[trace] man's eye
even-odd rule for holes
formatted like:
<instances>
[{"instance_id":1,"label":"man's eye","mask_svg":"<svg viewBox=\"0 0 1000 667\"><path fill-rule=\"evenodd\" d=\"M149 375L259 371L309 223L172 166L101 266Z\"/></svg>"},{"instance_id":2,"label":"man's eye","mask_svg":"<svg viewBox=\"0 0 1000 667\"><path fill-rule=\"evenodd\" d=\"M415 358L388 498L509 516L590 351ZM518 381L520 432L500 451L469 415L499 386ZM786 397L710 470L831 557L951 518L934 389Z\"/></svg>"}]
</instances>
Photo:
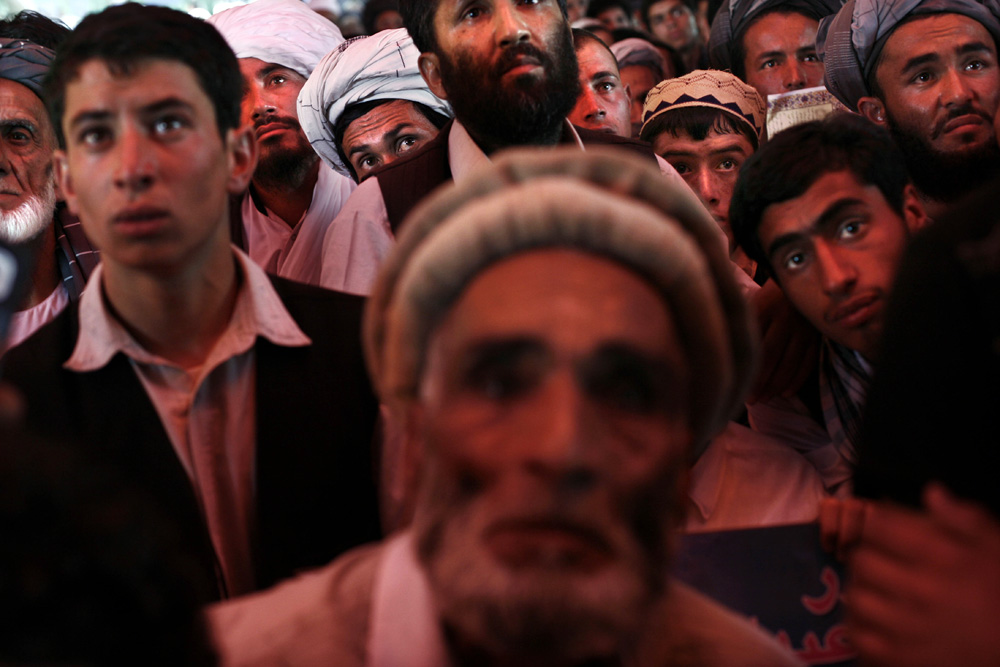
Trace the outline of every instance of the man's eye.
<instances>
[{"instance_id":1,"label":"man's eye","mask_svg":"<svg viewBox=\"0 0 1000 667\"><path fill-rule=\"evenodd\" d=\"M815 52L811 52L806 54L801 58L805 62L818 62L819 60L818 56Z\"/></svg>"},{"instance_id":2,"label":"man's eye","mask_svg":"<svg viewBox=\"0 0 1000 667\"><path fill-rule=\"evenodd\" d=\"M168 116L162 118L156 119L153 124L153 130L155 134L162 135L170 134L178 131L187 125L181 118L174 116Z\"/></svg>"},{"instance_id":3,"label":"man's eye","mask_svg":"<svg viewBox=\"0 0 1000 667\"><path fill-rule=\"evenodd\" d=\"M769 69L777 66L778 62L774 59L770 59L763 62L760 67L762 69Z\"/></svg>"},{"instance_id":4,"label":"man's eye","mask_svg":"<svg viewBox=\"0 0 1000 667\"><path fill-rule=\"evenodd\" d=\"M606 82L601 82L597 84L597 89L602 92L612 92L616 87L613 82L605 81Z\"/></svg>"},{"instance_id":5,"label":"man's eye","mask_svg":"<svg viewBox=\"0 0 1000 667\"><path fill-rule=\"evenodd\" d=\"M417 138L412 136L405 136L400 138L397 144L396 151L398 153L406 152L415 146L417 142Z\"/></svg>"},{"instance_id":6,"label":"man's eye","mask_svg":"<svg viewBox=\"0 0 1000 667\"><path fill-rule=\"evenodd\" d=\"M970 61L967 65L966 63L965 69L971 71L976 71L984 69L988 65L981 60Z\"/></svg>"},{"instance_id":7,"label":"man's eye","mask_svg":"<svg viewBox=\"0 0 1000 667\"><path fill-rule=\"evenodd\" d=\"M723 159L719 164L719 169L726 171L730 171L736 169L738 169L739 165L735 160L731 159Z\"/></svg>"},{"instance_id":8,"label":"man's eye","mask_svg":"<svg viewBox=\"0 0 1000 667\"><path fill-rule=\"evenodd\" d=\"M849 220L840 225L837 231L838 238L845 239L850 239L859 235L863 230L863 222L859 220Z\"/></svg>"},{"instance_id":9,"label":"man's eye","mask_svg":"<svg viewBox=\"0 0 1000 667\"><path fill-rule=\"evenodd\" d=\"M274 74L267 79L267 84L273 86L278 86L283 84L288 81L288 77L283 74Z\"/></svg>"},{"instance_id":10,"label":"man's eye","mask_svg":"<svg viewBox=\"0 0 1000 667\"><path fill-rule=\"evenodd\" d=\"M93 127L81 129L77 136L77 143L92 147L97 147L109 141L111 136L111 132L107 128Z\"/></svg>"},{"instance_id":11,"label":"man's eye","mask_svg":"<svg viewBox=\"0 0 1000 667\"><path fill-rule=\"evenodd\" d=\"M933 76L931 72L926 71L922 71L914 75L912 81L916 83L926 83L932 80Z\"/></svg>"},{"instance_id":12,"label":"man's eye","mask_svg":"<svg viewBox=\"0 0 1000 667\"><path fill-rule=\"evenodd\" d=\"M376 156L368 155L361 158L358 162L358 166L365 169L370 169L375 168L378 164L378 160Z\"/></svg>"},{"instance_id":13,"label":"man's eye","mask_svg":"<svg viewBox=\"0 0 1000 667\"><path fill-rule=\"evenodd\" d=\"M466 9L462 16L462 20L473 20L478 18L484 14L482 7L471 7Z\"/></svg>"},{"instance_id":14,"label":"man's eye","mask_svg":"<svg viewBox=\"0 0 1000 667\"><path fill-rule=\"evenodd\" d=\"M11 143L22 145L31 143L33 137L30 132L23 128L14 128L8 133L7 138Z\"/></svg>"},{"instance_id":15,"label":"man's eye","mask_svg":"<svg viewBox=\"0 0 1000 667\"><path fill-rule=\"evenodd\" d=\"M801 251L796 251L788 254L783 261L784 268L789 271L795 271L801 268L806 263L807 257L805 253Z\"/></svg>"}]
</instances>

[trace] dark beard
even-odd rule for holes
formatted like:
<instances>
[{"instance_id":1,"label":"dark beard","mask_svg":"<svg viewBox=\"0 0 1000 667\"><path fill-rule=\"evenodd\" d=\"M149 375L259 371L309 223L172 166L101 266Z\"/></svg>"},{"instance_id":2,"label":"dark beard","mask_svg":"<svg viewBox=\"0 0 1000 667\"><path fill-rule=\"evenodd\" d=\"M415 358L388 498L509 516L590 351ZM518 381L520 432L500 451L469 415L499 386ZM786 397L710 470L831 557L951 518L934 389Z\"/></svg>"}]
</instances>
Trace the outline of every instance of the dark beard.
<instances>
[{"instance_id":1,"label":"dark beard","mask_svg":"<svg viewBox=\"0 0 1000 667\"><path fill-rule=\"evenodd\" d=\"M950 203L977 189L1000 172L1000 146L995 142L989 142L980 148L960 154L943 153L935 149L921 136L893 122L890 117L888 124L891 133L902 153L914 184L920 192L931 199L946 203Z\"/></svg>"},{"instance_id":2,"label":"dark beard","mask_svg":"<svg viewBox=\"0 0 1000 667\"><path fill-rule=\"evenodd\" d=\"M295 190L302 185L313 167L319 159L318 154L311 150L307 152L301 151L281 150L263 153L254 173L253 181L266 189Z\"/></svg>"},{"instance_id":3,"label":"dark beard","mask_svg":"<svg viewBox=\"0 0 1000 667\"><path fill-rule=\"evenodd\" d=\"M569 31L561 31L554 55L550 55L527 43L508 47L494 67L487 71L464 54L459 53L454 62L442 54L439 58L442 82L456 116L486 153L509 146L526 145L549 145L557 142L566 116L573 108L580 91L577 63ZM503 74L517 57L528 55L541 62L545 76L541 80L531 75L523 75L506 86L502 80Z\"/></svg>"}]
</instances>

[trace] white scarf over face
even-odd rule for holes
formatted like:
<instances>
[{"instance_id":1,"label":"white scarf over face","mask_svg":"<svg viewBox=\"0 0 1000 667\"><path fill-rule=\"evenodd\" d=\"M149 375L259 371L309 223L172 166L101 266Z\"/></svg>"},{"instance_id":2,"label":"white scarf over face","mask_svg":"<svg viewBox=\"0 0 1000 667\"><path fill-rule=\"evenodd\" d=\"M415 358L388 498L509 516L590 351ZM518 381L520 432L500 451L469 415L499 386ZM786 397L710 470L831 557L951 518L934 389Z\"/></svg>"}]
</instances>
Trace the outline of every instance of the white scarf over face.
<instances>
[{"instance_id":1,"label":"white scarf over face","mask_svg":"<svg viewBox=\"0 0 1000 667\"><path fill-rule=\"evenodd\" d=\"M299 0L256 0L250 4L225 10L207 19L223 36L238 58L254 58L288 67L307 79L322 57L344 41L342 34L336 25L311 9Z\"/></svg>"},{"instance_id":2,"label":"white scarf over face","mask_svg":"<svg viewBox=\"0 0 1000 667\"><path fill-rule=\"evenodd\" d=\"M382 100L404 100L422 104L446 116L453 116L449 104L433 94L420 74L417 63L420 54L404 28L378 32L374 35L348 40L326 55L318 64L298 96L298 114L300 123L313 148L330 167L350 178L351 172L339 156L335 142L334 129L338 120L347 108L356 104Z\"/></svg>"}]
</instances>

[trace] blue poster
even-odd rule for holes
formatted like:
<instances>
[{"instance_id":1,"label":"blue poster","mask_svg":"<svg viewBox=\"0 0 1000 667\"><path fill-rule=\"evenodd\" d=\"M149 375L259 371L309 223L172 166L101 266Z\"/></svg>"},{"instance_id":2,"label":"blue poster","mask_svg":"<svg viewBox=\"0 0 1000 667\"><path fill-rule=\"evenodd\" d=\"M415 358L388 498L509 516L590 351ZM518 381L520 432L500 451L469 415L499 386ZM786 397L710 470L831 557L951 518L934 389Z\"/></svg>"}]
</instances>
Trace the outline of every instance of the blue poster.
<instances>
[{"instance_id":1,"label":"blue poster","mask_svg":"<svg viewBox=\"0 0 1000 667\"><path fill-rule=\"evenodd\" d=\"M854 665L855 654L847 639L843 618L844 610L841 598L844 579L844 567L820 547L818 523L692 534L682 537L675 565L675 576L717 601L747 616L769 631L810 665Z\"/></svg>"}]
</instances>

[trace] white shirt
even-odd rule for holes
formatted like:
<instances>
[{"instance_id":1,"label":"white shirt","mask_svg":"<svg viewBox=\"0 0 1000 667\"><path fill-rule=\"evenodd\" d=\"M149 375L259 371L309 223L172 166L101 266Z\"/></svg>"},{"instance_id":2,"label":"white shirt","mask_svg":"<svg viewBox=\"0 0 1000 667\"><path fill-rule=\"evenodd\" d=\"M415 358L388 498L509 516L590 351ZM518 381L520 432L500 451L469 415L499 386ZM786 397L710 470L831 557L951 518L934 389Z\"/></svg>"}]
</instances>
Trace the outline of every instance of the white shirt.
<instances>
[{"instance_id":1,"label":"white shirt","mask_svg":"<svg viewBox=\"0 0 1000 667\"><path fill-rule=\"evenodd\" d=\"M391 230L384 199L376 176L361 183L329 228L323 241L322 266L320 285L329 289L363 295L369 295L380 265L394 244L394 236ZM450 170L455 183L461 183L480 165L489 163L489 158L478 146L457 118L452 125L448 137L448 155ZM657 161L661 171L666 178L691 191L683 179L669 163L657 156ZM586 150L573 126L567 121L565 125L566 133L581 150ZM726 243L725 237L720 228L721 242Z\"/></svg>"},{"instance_id":2,"label":"white shirt","mask_svg":"<svg viewBox=\"0 0 1000 667\"><path fill-rule=\"evenodd\" d=\"M321 161L317 180L309 207L293 229L270 210L261 211L257 208L249 192L244 195L240 208L243 221L245 241L249 256L267 272L289 279L314 285L319 285L322 256L323 239L329 226L357 186L354 181L334 171Z\"/></svg>"},{"instance_id":3,"label":"white shirt","mask_svg":"<svg viewBox=\"0 0 1000 667\"><path fill-rule=\"evenodd\" d=\"M255 508L254 469L256 442L255 403L255 343L259 335L275 344L294 348L312 344L288 313L263 270L253 264L245 254L234 248L239 272L243 277L229 323L200 368L185 369L143 348L108 309L102 290L102 266L97 267L80 300L80 329L74 351L63 367L84 373L103 367L119 352L127 356L155 408L170 441L191 482L210 535L222 579L222 593L232 597L255 590L251 537Z\"/></svg>"}]
</instances>

